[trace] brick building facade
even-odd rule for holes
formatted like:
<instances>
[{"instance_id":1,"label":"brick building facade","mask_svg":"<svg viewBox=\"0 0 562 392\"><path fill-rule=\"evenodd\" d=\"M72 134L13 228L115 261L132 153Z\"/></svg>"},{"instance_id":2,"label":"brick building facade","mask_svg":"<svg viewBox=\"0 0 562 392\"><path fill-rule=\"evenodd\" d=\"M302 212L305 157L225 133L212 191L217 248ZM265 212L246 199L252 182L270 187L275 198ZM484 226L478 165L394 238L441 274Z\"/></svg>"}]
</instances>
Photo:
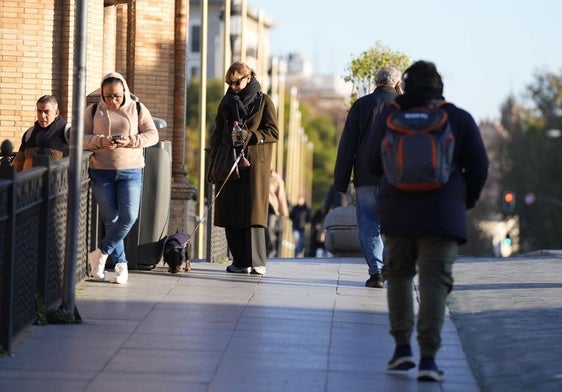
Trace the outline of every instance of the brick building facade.
<instances>
[{"instance_id":1,"label":"brick building facade","mask_svg":"<svg viewBox=\"0 0 562 392\"><path fill-rule=\"evenodd\" d=\"M187 230L187 204L195 189L186 181L184 165L185 145L185 82L188 0L85 0L87 7L87 26L85 82L87 95L93 93L99 88L102 75L112 70L122 73L126 78L131 89L151 111L152 115L166 120L168 126L160 131L160 139L172 141L172 195L169 231ZM22 133L36 121L35 102L43 94L52 94L58 98L62 117L72 123L72 105L75 33L75 0L0 0L0 140L8 139L13 142L15 149L19 148Z\"/></svg>"}]
</instances>

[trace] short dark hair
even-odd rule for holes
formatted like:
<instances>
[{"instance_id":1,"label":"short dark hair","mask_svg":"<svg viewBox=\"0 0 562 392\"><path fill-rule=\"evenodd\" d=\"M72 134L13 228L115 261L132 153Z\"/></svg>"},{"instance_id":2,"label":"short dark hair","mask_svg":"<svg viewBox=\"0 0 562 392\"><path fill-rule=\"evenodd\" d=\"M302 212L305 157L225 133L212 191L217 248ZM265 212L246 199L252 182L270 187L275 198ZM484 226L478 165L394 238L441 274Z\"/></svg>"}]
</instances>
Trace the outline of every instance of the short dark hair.
<instances>
[{"instance_id":1,"label":"short dark hair","mask_svg":"<svg viewBox=\"0 0 562 392\"><path fill-rule=\"evenodd\" d=\"M36 104L42 104L51 103L54 107L58 109L58 102L56 98L54 96L50 95L43 95L38 99Z\"/></svg>"},{"instance_id":2,"label":"short dark hair","mask_svg":"<svg viewBox=\"0 0 562 392\"><path fill-rule=\"evenodd\" d=\"M420 90L428 90L426 89L437 90L441 95L443 91L443 82L441 76L438 72L434 63L420 60L412 64L403 74L403 87L405 92Z\"/></svg>"}]
</instances>

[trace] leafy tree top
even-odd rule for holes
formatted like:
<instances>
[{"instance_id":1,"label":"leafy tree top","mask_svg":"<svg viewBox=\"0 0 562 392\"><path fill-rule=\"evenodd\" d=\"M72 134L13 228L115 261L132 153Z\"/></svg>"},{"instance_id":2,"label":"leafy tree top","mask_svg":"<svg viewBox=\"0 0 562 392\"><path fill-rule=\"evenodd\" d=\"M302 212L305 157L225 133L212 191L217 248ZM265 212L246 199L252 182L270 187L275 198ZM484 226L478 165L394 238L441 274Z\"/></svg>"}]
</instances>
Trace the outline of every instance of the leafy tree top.
<instances>
[{"instance_id":1,"label":"leafy tree top","mask_svg":"<svg viewBox=\"0 0 562 392\"><path fill-rule=\"evenodd\" d=\"M367 94L373 91L375 87L375 79L377 71L382 67L387 66L394 66L403 71L411 64L410 58L406 55L398 51L392 51L389 47L385 46L378 40L373 47L363 52L357 57L352 59L346 70L347 74L343 77L346 82L352 82L353 90L352 89L351 104L359 97Z\"/></svg>"}]
</instances>

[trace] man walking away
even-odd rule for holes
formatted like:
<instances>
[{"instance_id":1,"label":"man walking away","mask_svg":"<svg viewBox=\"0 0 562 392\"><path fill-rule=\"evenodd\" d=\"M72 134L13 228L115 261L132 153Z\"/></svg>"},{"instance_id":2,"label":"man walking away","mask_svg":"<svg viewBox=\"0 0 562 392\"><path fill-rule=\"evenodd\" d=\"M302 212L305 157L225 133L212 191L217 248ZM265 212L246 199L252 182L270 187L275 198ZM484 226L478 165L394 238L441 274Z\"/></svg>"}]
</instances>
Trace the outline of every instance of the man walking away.
<instances>
[{"instance_id":1,"label":"man walking away","mask_svg":"<svg viewBox=\"0 0 562 392\"><path fill-rule=\"evenodd\" d=\"M392 102L401 91L401 72L395 67L382 67L377 73L375 81L376 87L372 93L358 99L353 105L349 111L339 145L334 173L334 183L336 190L342 194L347 192L352 172L353 170L353 180L356 190L356 210L359 240L361 248L368 265L369 279L365 282L365 287L383 288L383 278L381 272L383 264L383 244L379 229L378 209L377 196L380 180L380 176L373 173L367 163L367 158L372 154L372 150L366 146L372 123L379 115L388 102Z\"/></svg>"},{"instance_id":2,"label":"man walking away","mask_svg":"<svg viewBox=\"0 0 562 392\"><path fill-rule=\"evenodd\" d=\"M417 323L417 339L421 355L418 376L418 381L442 381L445 374L436 366L435 357L441 345L441 333L444 317L447 297L453 286L452 268L458 252L458 246L467 240L467 218L466 209L472 208L479 198L487 176L488 160L478 127L470 114L450 103L444 101L442 79L432 62L418 61L405 71L403 79L404 94L396 98L397 107L388 107L376 121L368 144L373 154L369 161L375 173L383 176L379 195L381 231L385 240L385 264L382 272L387 282L390 331L396 345L394 353L387 366L387 370L406 371L415 366L410 341L414 326L414 310L412 286L414 276L418 273L419 309ZM453 145L452 154L447 156L448 177L439 182L441 186L434 190L397 188L403 184L390 185L389 180L394 180L391 170L386 171L383 166L381 145L383 138L392 136L386 121L389 116L423 121L426 113L438 113L446 122L439 122L443 134L452 131L452 137L447 139ZM408 148L415 148L415 143L419 144L418 152L424 151L431 156L433 151L426 148L427 133L416 133ZM422 167L414 164L410 173L420 173ZM385 143L385 155L390 150ZM427 180L425 176L413 177Z\"/></svg>"}]
</instances>

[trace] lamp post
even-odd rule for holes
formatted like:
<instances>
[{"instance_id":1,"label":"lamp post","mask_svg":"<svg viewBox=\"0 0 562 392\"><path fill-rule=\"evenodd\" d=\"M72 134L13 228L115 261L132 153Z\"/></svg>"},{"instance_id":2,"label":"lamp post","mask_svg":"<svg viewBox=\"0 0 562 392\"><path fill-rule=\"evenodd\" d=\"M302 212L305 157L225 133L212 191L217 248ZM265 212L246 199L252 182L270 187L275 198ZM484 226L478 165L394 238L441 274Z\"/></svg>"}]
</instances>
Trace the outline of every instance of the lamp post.
<instances>
[{"instance_id":1,"label":"lamp post","mask_svg":"<svg viewBox=\"0 0 562 392\"><path fill-rule=\"evenodd\" d=\"M230 39L232 59L233 62L241 60L241 49L240 41L242 33L242 5L240 0L232 0L231 6L230 19Z\"/></svg>"}]
</instances>

